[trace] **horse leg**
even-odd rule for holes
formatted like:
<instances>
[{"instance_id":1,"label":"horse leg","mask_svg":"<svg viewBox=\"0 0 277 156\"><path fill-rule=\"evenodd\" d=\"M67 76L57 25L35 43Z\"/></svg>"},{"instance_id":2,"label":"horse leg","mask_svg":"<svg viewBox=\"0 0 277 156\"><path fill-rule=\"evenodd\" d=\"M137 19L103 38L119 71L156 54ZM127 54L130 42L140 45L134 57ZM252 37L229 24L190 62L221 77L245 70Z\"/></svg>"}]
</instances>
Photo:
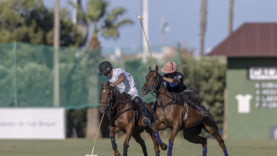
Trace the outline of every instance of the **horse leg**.
<instances>
[{"instance_id":1,"label":"horse leg","mask_svg":"<svg viewBox=\"0 0 277 156\"><path fill-rule=\"evenodd\" d=\"M174 126L171 133L169 140L169 144L168 147L169 145L167 156L172 156L173 143L176 136L178 132L180 127L179 124L175 126Z\"/></svg>"},{"instance_id":2,"label":"horse leg","mask_svg":"<svg viewBox=\"0 0 277 156\"><path fill-rule=\"evenodd\" d=\"M161 148L162 150L166 150L167 149L167 145L163 143L159 135L158 130L159 125L157 122L153 128L153 133L155 137L157 143Z\"/></svg>"},{"instance_id":3,"label":"horse leg","mask_svg":"<svg viewBox=\"0 0 277 156\"><path fill-rule=\"evenodd\" d=\"M114 149L114 156L120 156L120 154L118 150L117 149L117 145L115 139L115 134L120 130L116 127L111 127L110 135L113 151Z\"/></svg>"},{"instance_id":4,"label":"horse leg","mask_svg":"<svg viewBox=\"0 0 277 156\"><path fill-rule=\"evenodd\" d=\"M135 139L137 143L139 143L143 151L144 155L144 156L148 156L146 146L144 140L142 139L140 134L139 133L137 134L133 134L133 136Z\"/></svg>"},{"instance_id":5,"label":"horse leg","mask_svg":"<svg viewBox=\"0 0 277 156\"><path fill-rule=\"evenodd\" d=\"M214 120L212 117L208 117L204 122L205 129L216 139L222 149L224 153L224 156L228 156L227 148L226 147L224 141L220 135L218 131L218 129Z\"/></svg>"},{"instance_id":6,"label":"horse leg","mask_svg":"<svg viewBox=\"0 0 277 156\"><path fill-rule=\"evenodd\" d=\"M228 156L228 152L226 147L224 141L218 132L215 133L211 135L213 135L213 136L218 142L224 153L224 156Z\"/></svg>"},{"instance_id":7,"label":"horse leg","mask_svg":"<svg viewBox=\"0 0 277 156\"><path fill-rule=\"evenodd\" d=\"M126 132L126 136L124 141L123 152L123 156L127 156L128 146L129 148L129 142L132 135L132 133L134 126L133 127L134 123L132 122L128 124L125 128Z\"/></svg>"},{"instance_id":8,"label":"horse leg","mask_svg":"<svg viewBox=\"0 0 277 156\"><path fill-rule=\"evenodd\" d=\"M197 144L201 144L202 146L202 155L205 156L207 155L207 139L198 135L201 133L203 126L201 125L199 126L194 127L190 128L187 128L183 129L183 134L184 138L188 140L190 142Z\"/></svg>"},{"instance_id":9,"label":"horse leg","mask_svg":"<svg viewBox=\"0 0 277 156\"><path fill-rule=\"evenodd\" d=\"M185 135L185 139L186 139L190 142L197 144L201 144L202 146L202 156L206 156L207 154L207 139L203 137L199 136L191 136L187 135L186 137Z\"/></svg>"},{"instance_id":10,"label":"horse leg","mask_svg":"<svg viewBox=\"0 0 277 156\"><path fill-rule=\"evenodd\" d=\"M152 129L148 128L146 130L148 134L150 134L151 137L154 145L154 150L156 154L156 156L160 156L160 152L158 143L157 142L155 137L154 132Z\"/></svg>"}]
</instances>

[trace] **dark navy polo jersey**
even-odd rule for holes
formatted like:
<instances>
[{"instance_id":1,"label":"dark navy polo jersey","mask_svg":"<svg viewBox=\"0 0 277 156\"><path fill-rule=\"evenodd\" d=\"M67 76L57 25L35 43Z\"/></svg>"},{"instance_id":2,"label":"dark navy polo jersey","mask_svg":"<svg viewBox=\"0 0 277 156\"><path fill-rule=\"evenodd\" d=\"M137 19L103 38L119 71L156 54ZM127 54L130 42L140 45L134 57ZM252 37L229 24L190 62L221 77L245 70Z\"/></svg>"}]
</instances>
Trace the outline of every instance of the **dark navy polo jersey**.
<instances>
[{"instance_id":1,"label":"dark navy polo jersey","mask_svg":"<svg viewBox=\"0 0 277 156\"><path fill-rule=\"evenodd\" d=\"M183 83L184 77L182 73L178 72L175 72L171 74L164 74L165 77L169 78L173 78L173 83L170 83L166 81L165 82L166 87L168 91L173 92L177 92L177 93L181 92L187 88L185 84Z\"/></svg>"}]
</instances>

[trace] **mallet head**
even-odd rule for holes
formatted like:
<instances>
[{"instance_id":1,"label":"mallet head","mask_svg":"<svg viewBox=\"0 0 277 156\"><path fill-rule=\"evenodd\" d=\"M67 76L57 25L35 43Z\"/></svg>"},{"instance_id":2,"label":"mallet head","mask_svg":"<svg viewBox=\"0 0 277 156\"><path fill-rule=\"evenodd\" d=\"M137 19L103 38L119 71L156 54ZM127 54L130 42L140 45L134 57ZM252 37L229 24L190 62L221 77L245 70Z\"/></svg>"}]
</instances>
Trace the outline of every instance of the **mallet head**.
<instances>
[{"instance_id":1,"label":"mallet head","mask_svg":"<svg viewBox=\"0 0 277 156\"><path fill-rule=\"evenodd\" d=\"M138 19L142 21L143 19L143 17L139 16L137 16Z\"/></svg>"}]
</instances>

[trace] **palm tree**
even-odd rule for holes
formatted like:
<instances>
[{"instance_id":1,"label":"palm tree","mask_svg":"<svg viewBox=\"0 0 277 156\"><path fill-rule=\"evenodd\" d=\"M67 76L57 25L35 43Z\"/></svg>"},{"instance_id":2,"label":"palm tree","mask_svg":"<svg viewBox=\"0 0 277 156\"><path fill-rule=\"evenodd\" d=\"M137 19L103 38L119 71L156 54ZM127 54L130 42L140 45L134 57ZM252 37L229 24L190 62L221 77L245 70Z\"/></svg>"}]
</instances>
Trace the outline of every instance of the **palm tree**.
<instances>
[{"instance_id":1,"label":"palm tree","mask_svg":"<svg viewBox=\"0 0 277 156\"><path fill-rule=\"evenodd\" d=\"M229 35L232 33L233 29L233 14L234 0L229 0L229 23L228 27L229 31Z\"/></svg>"},{"instance_id":2,"label":"palm tree","mask_svg":"<svg viewBox=\"0 0 277 156\"><path fill-rule=\"evenodd\" d=\"M119 17L126 13L125 9L121 7L115 8L108 12L107 8L108 6L108 2L104 0L89 0L87 3L87 13L86 17L88 21L90 21L93 25L93 33L89 44L89 48L101 48L100 42L98 40L98 34L101 33L101 35L105 38L111 38L115 39L119 38L120 34L119 32L119 28L127 24L132 24L133 22L132 20L127 18L119 20L118 22Z\"/></svg>"},{"instance_id":3,"label":"palm tree","mask_svg":"<svg viewBox=\"0 0 277 156\"><path fill-rule=\"evenodd\" d=\"M86 53L87 67L87 73L88 95L88 104L95 104L96 99L98 99L98 92L97 88L98 84L98 66L102 58L101 55L101 44L98 38L99 33L105 38L111 38L116 39L120 37L119 29L123 26L134 22L130 19L126 18L119 20L119 17L126 13L125 9L121 7L115 8L108 12L108 2L104 0L88 0L86 5L87 9L87 13L83 13L80 11L78 11L78 14L89 23L93 25L92 36L88 45L88 49ZM98 108L90 108L87 112L87 137L91 138L96 135L99 116Z\"/></svg>"},{"instance_id":4,"label":"palm tree","mask_svg":"<svg viewBox=\"0 0 277 156\"><path fill-rule=\"evenodd\" d=\"M202 0L201 5L201 16L200 31L200 55L202 56L204 55L204 51L205 43L204 45L205 39L206 26L207 20L207 0Z\"/></svg>"}]
</instances>

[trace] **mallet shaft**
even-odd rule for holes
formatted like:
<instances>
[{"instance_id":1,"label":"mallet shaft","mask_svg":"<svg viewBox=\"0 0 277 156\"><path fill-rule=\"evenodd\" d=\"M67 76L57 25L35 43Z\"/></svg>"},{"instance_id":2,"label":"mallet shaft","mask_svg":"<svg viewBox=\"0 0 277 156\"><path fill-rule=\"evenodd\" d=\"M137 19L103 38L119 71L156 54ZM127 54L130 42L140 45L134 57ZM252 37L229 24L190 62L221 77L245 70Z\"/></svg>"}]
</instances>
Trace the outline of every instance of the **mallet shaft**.
<instances>
[{"instance_id":1,"label":"mallet shaft","mask_svg":"<svg viewBox=\"0 0 277 156\"><path fill-rule=\"evenodd\" d=\"M105 113L103 113L99 124L96 136L94 142L92 150L92 156L94 152L94 148L96 144L96 143L99 133L102 123L102 122L104 118Z\"/></svg>"},{"instance_id":2,"label":"mallet shaft","mask_svg":"<svg viewBox=\"0 0 277 156\"><path fill-rule=\"evenodd\" d=\"M150 53L152 61L153 66L155 67L155 65L156 67L155 62L153 58L151 50L150 45L145 32L144 27L142 23L143 18L141 16L137 16L137 18L139 18L142 29L145 39L147 43L148 49Z\"/></svg>"}]
</instances>

